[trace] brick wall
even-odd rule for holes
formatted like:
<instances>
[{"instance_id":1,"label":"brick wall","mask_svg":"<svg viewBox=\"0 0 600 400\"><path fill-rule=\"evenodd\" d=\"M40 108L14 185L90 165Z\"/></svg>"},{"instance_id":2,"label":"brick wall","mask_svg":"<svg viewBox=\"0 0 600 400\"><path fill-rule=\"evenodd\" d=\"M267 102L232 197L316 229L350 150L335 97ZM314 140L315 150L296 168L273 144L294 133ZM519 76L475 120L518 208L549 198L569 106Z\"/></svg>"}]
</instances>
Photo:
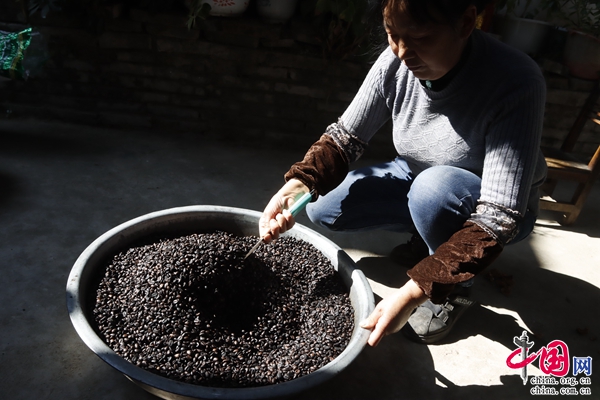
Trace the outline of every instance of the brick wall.
<instances>
[{"instance_id":1,"label":"brick wall","mask_svg":"<svg viewBox=\"0 0 600 400\"><path fill-rule=\"evenodd\" d=\"M306 42L312 40L307 33L307 26L299 22L286 26L265 24L253 16L237 18L210 18L210 28L189 30L185 27L186 17L182 15L155 15L139 10L132 10L127 19L106 19L93 32L59 13L30 22L46 38L51 56L40 75L25 82L5 82L0 95L1 107L10 109L13 117L30 117L109 127L195 132L208 138L234 140L240 143L310 145L330 123L336 121L353 97L368 69L368 63L347 61L326 61L320 53L320 47ZM0 22L0 30L16 31L25 27L21 24Z\"/></svg>"},{"instance_id":2,"label":"brick wall","mask_svg":"<svg viewBox=\"0 0 600 400\"><path fill-rule=\"evenodd\" d=\"M9 109L13 117L27 117L98 126L161 131L167 133L181 131L192 132L205 137L239 144L308 146L344 111L368 70L368 63L356 61L325 61L315 43L309 26L298 20L285 26L264 24L252 14L239 18L211 18L209 27L187 31L184 15L153 14L132 9L126 18L107 18L96 23L92 29L84 23L57 13L30 21L46 38L51 57L40 75L25 82L9 81L0 82L0 110ZM589 82L548 74L548 97L543 143L555 146L566 134L589 90ZM370 152L377 156L391 157L394 153L390 135L375 135ZM600 141L597 127L586 127L577 150L587 154ZM25 27L15 19L0 16L0 30L16 31Z\"/></svg>"}]
</instances>

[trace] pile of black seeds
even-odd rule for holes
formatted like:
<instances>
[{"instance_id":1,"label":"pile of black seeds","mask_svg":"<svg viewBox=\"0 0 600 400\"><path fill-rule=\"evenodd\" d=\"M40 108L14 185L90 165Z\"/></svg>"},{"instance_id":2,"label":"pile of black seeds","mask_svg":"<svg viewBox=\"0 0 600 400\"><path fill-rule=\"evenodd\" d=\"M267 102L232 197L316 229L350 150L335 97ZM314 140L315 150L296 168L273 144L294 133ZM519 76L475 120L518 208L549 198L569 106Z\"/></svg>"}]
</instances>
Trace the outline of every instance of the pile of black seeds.
<instances>
[{"instance_id":1,"label":"pile of black seeds","mask_svg":"<svg viewBox=\"0 0 600 400\"><path fill-rule=\"evenodd\" d=\"M348 345L354 325L354 316L347 289L328 259L309 243L289 237L261 247L244 261L245 254L257 241L258 237L240 237L221 232L210 234L194 234L173 239L165 239L149 245L132 248L115 256L107 267L98 287L94 314L99 332L108 345L118 354L135 365L168 378L209 387L254 387L285 382L313 372L337 357Z\"/></svg>"}]
</instances>

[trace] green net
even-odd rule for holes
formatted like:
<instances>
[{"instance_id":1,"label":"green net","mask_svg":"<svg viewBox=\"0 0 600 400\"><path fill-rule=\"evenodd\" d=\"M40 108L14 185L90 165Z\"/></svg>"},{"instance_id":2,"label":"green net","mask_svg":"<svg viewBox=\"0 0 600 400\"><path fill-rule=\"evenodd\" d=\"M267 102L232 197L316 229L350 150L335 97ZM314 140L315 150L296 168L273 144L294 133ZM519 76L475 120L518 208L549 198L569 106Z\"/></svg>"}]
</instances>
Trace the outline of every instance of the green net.
<instances>
[{"instance_id":1,"label":"green net","mask_svg":"<svg viewBox=\"0 0 600 400\"><path fill-rule=\"evenodd\" d=\"M8 32L0 31L0 76L4 76L13 79L26 79L26 72L23 66L24 55L31 42L31 36L32 28L28 28L20 32Z\"/></svg>"}]
</instances>

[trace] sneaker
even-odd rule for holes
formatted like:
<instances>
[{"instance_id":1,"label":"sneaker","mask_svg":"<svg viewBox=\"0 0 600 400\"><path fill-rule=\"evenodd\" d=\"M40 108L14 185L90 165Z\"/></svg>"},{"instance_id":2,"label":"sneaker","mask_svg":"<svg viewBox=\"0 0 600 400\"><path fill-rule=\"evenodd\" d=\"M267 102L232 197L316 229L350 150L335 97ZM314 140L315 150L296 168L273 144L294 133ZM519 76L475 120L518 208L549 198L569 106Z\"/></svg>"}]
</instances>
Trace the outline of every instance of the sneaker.
<instances>
[{"instance_id":1,"label":"sneaker","mask_svg":"<svg viewBox=\"0 0 600 400\"><path fill-rule=\"evenodd\" d=\"M402 329L403 334L410 339L418 343L429 344L437 342L447 336L455 323L469 307L475 303L474 301L469 299L468 295L470 288L461 287L458 285L457 289L460 293L453 292L448 298L446 302L442 305L435 304L428 300L420 306L416 308L406 324Z\"/></svg>"},{"instance_id":2,"label":"sneaker","mask_svg":"<svg viewBox=\"0 0 600 400\"><path fill-rule=\"evenodd\" d=\"M400 265L411 268L423 259L429 255L429 248L419 234L415 233L407 243L399 245L393 248L389 256L391 260Z\"/></svg>"}]
</instances>

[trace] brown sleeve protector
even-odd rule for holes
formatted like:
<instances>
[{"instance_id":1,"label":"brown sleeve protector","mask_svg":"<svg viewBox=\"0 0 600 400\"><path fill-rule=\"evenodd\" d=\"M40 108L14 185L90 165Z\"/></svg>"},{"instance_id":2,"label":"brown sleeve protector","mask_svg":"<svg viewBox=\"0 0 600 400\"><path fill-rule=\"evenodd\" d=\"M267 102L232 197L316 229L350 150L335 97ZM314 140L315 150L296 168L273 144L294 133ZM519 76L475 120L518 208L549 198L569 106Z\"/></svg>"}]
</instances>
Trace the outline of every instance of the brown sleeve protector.
<instances>
[{"instance_id":1,"label":"brown sleeve protector","mask_svg":"<svg viewBox=\"0 0 600 400\"><path fill-rule=\"evenodd\" d=\"M342 150L329 135L323 134L318 141L311 146L305 155L303 160L292 165L290 169L284 176L286 182L293 178L298 179L310 189L315 189L318 195L324 195L339 185L346 176L349 170L347 158Z\"/></svg>"},{"instance_id":2,"label":"brown sleeve protector","mask_svg":"<svg viewBox=\"0 0 600 400\"><path fill-rule=\"evenodd\" d=\"M419 285L419 286L434 303L443 303L453 288L455 284L469 280L484 269L494 261L502 251L503 247L492 235L474 222L467 221L461 230L457 232L446 242L437 248L434 254L424 259L408 271L408 276Z\"/></svg>"}]
</instances>

